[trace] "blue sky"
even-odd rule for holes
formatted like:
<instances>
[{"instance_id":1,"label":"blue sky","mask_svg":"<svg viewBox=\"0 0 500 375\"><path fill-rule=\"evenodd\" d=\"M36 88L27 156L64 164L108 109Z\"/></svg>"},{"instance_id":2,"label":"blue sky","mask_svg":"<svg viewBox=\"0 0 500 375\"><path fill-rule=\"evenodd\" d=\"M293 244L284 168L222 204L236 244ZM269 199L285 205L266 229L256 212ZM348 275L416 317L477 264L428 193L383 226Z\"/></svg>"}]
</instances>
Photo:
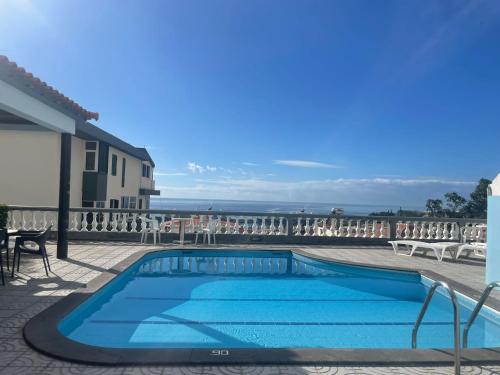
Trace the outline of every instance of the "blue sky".
<instances>
[{"instance_id":1,"label":"blue sky","mask_svg":"<svg viewBox=\"0 0 500 375\"><path fill-rule=\"evenodd\" d=\"M0 2L0 54L4 54L90 110L101 113L97 125L135 145L148 147L157 164L155 181L165 197L309 201L340 203L423 205L426 199L453 190L467 195L480 177L493 178L500 170L500 1L377 1L315 1L102 1L4 0Z\"/></svg>"}]
</instances>

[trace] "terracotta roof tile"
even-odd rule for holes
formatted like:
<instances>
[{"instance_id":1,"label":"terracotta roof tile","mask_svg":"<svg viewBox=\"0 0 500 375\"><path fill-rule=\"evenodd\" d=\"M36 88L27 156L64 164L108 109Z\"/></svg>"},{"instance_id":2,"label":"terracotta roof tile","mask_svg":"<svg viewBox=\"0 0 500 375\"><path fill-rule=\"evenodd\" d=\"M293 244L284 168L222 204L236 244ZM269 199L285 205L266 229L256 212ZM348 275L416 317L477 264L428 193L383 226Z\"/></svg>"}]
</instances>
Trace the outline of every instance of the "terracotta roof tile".
<instances>
[{"instance_id":1,"label":"terracotta roof tile","mask_svg":"<svg viewBox=\"0 0 500 375\"><path fill-rule=\"evenodd\" d=\"M96 112L91 112L85 109L75 102L45 82L34 76L32 73L28 72L23 68L19 66L14 62L9 60L6 56L0 55L0 67L2 66L11 73L30 82L32 88L39 90L41 95L46 96L56 103L56 104L64 106L88 120L93 119L98 120L100 115Z\"/></svg>"}]
</instances>

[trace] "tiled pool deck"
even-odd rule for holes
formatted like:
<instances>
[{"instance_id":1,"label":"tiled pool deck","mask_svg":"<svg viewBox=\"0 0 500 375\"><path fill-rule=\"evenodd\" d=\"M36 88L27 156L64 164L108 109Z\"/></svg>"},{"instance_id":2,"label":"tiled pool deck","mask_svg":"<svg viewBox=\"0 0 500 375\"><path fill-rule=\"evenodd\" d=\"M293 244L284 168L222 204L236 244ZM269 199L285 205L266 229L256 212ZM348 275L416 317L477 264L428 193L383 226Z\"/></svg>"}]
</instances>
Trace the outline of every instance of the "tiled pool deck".
<instances>
[{"instance_id":1,"label":"tiled pool deck","mask_svg":"<svg viewBox=\"0 0 500 375\"><path fill-rule=\"evenodd\" d=\"M38 374L94 374L98 375L124 374L183 374L187 375L236 374L248 375L299 374L453 374L452 367L321 367L285 366L232 366L164 367L151 368L141 367L101 367L84 365L61 361L40 354L26 346L22 337L22 327L30 318L76 289L84 286L102 272L136 252L144 250L148 247L127 243L113 243L75 242L70 245L68 260L62 261L55 259L55 244L49 244L48 249L51 262L52 273L50 277L45 276L41 259L23 255L20 272L13 280L7 275L5 288L0 285L0 374ZM471 288L471 292L479 293L484 287L484 261L469 257L457 262L445 261L439 264L433 256L396 256L389 247L361 247L301 246L302 250L331 259L391 267L402 267L433 272ZM500 374L500 366L470 367L463 366L462 374ZM493 304L500 306L499 294L495 294ZM279 248L294 248L289 246Z\"/></svg>"}]
</instances>

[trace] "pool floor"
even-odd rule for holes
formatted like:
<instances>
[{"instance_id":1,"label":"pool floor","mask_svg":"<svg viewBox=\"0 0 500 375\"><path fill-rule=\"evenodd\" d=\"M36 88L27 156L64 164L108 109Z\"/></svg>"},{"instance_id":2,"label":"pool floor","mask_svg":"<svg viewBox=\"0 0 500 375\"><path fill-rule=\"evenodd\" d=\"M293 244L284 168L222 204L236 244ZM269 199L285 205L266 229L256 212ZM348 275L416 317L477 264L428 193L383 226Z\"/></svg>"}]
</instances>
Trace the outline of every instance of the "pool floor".
<instances>
[{"instance_id":1,"label":"pool floor","mask_svg":"<svg viewBox=\"0 0 500 375\"><path fill-rule=\"evenodd\" d=\"M112 348L385 348L411 348L411 333L417 316L428 289L416 273L394 272L318 261L288 252L244 251L235 253L220 251L210 252L204 251L162 252L147 256L125 272L66 317L59 326L59 330L70 339L89 345ZM418 340L420 348L448 348L453 345L451 303L444 295L436 295L429 308L419 332ZM480 316L470 333L469 347L489 347L500 346L500 326L494 321ZM471 310L461 305L461 322L465 323Z\"/></svg>"}]
</instances>

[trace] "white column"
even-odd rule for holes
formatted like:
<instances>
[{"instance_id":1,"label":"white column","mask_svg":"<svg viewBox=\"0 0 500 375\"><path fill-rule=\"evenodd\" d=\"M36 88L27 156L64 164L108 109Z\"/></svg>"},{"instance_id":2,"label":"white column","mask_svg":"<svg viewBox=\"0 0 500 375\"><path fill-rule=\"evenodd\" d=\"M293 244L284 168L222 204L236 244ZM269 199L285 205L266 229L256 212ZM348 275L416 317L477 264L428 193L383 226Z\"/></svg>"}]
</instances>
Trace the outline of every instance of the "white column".
<instances>
[{"instance_id":1,"label":"white column","mask_svg":"<svg viewBox=\"0 0 500 375\"><path fill-rule=\"evenodd\" d=\"M500 173L493 181L489 188L491 195L488 196L487 219L487 223L489 230L487 228L487 248L486 271L486 283L500 280L500 267L497 266L500 264L500 231L491 229L500 227Z\"/></svg>"}]
</instances>

